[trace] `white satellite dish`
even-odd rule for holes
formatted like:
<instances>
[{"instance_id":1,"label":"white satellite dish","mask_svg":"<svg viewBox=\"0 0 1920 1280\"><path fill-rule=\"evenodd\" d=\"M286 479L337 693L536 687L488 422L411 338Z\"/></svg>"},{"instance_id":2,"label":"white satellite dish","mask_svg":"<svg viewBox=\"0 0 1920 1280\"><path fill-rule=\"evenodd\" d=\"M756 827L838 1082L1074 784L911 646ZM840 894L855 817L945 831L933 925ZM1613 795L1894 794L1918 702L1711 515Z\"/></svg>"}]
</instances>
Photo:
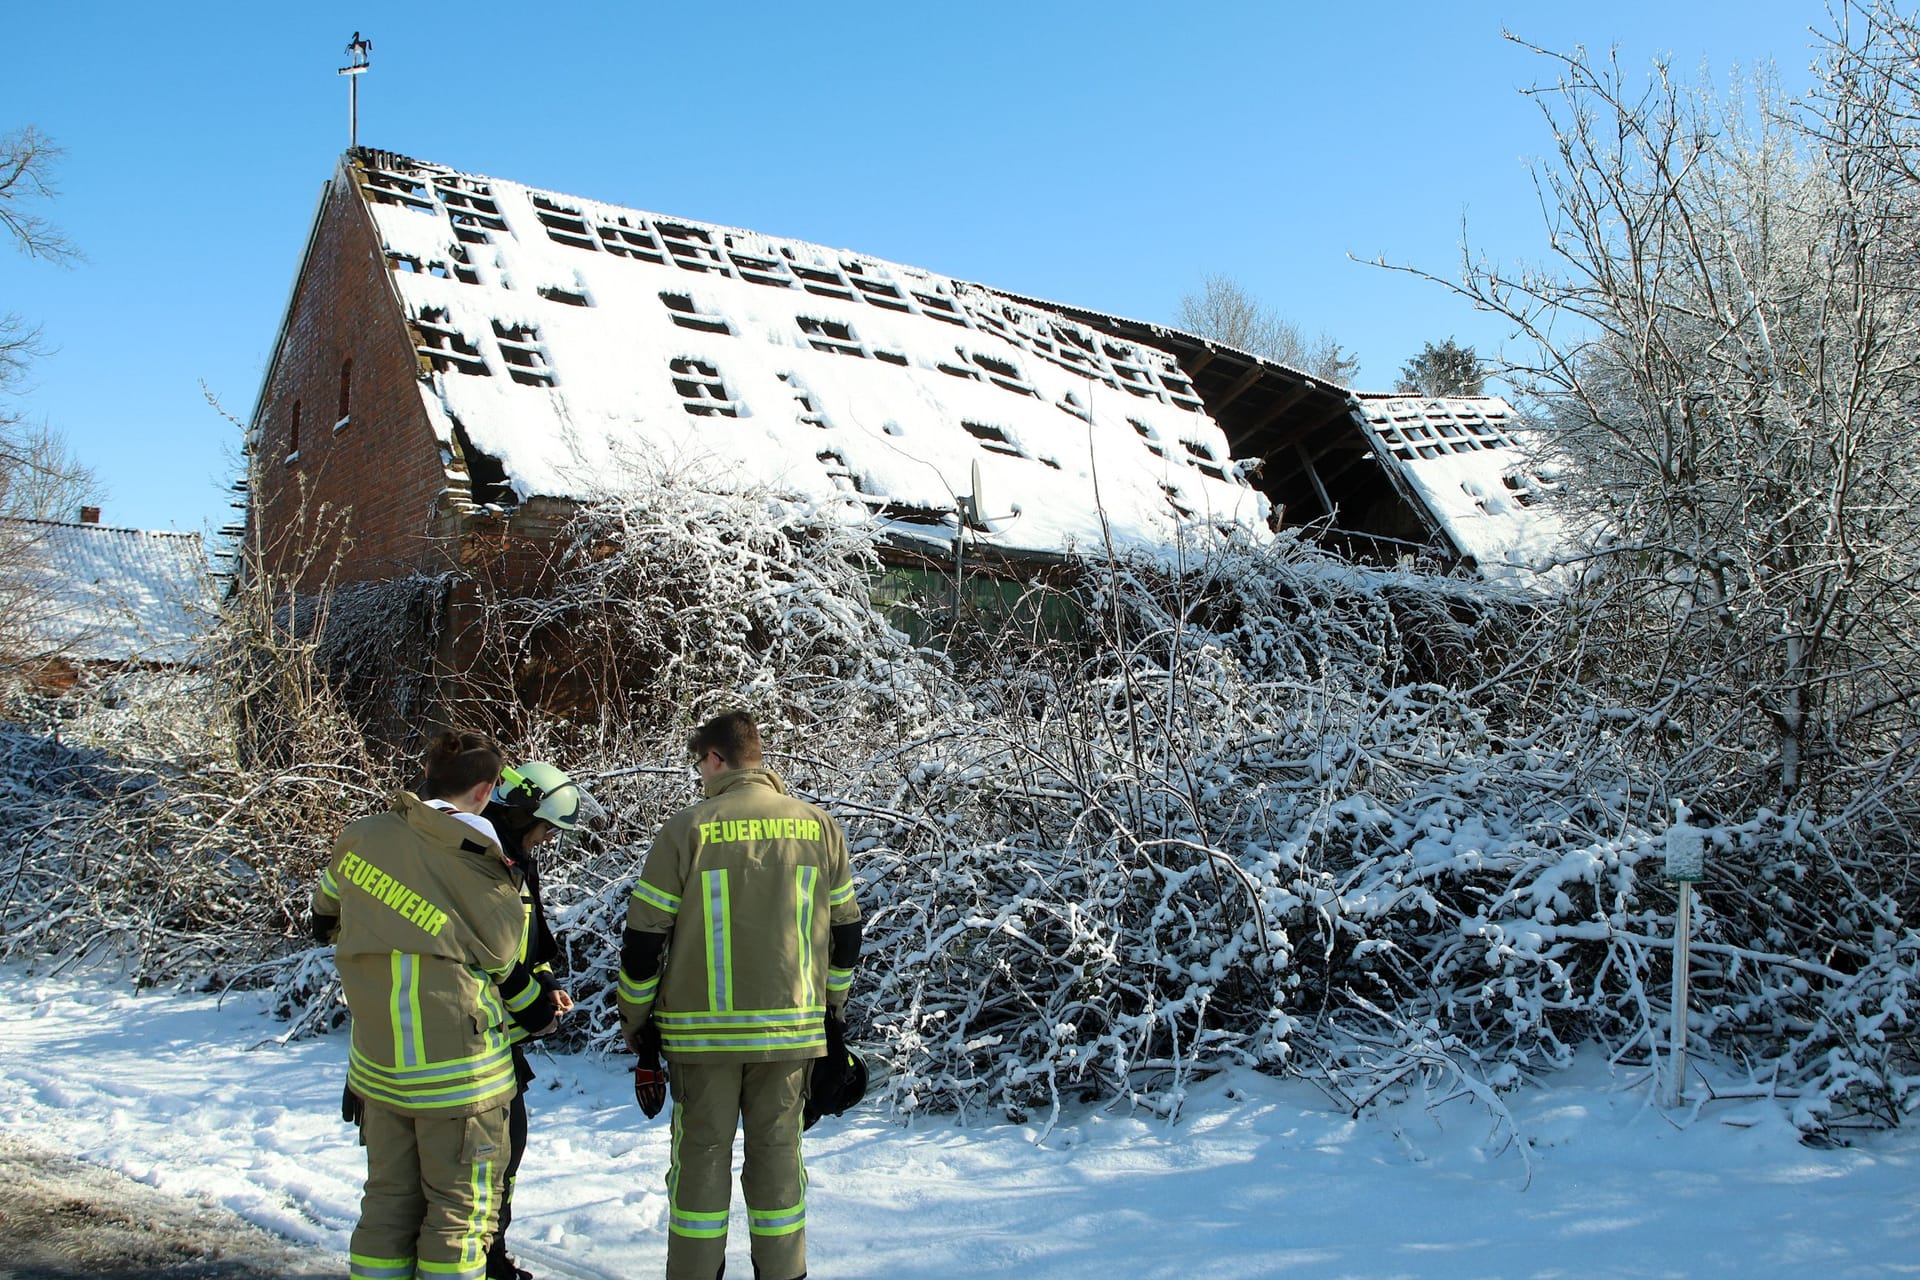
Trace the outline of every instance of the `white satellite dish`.
<instances>
[{"instance_id":1,"label":"white satellite dish","mask_svg":"<svg viewBox=\"0 0 1920 1280\"><path fill-rule=\"evenodd\" d=\"M987 498L984 491L980 463L976 457L971 464L971 492L958 500L963 528L983 533L996 533L994 520L1005 520L1020 514L1017 508L1002 516L990 516Z\"/></svg>"}]
</instances>

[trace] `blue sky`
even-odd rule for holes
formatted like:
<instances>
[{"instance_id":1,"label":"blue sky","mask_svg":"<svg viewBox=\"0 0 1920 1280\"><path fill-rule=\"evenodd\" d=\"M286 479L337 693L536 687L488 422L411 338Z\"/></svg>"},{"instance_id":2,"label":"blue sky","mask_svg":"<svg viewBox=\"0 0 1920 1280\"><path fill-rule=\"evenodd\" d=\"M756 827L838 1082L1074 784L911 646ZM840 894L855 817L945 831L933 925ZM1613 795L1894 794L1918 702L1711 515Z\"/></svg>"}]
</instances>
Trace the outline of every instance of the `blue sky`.
<instances>
[{"instance_id":1,"label":"blue sky","mask_svg":"<svg viewBox=\"0 0 1920 1280\"><path fill-rule=\"evenodd\" d=\"M203 384L232 415L249 416L320 190L348 141L344 46L357 28L373 40L373 71L361 80L361 143L589 198L823 243L1085 308L1168 322L1208 273L1223 273L1311 334L1325 330L1359 355L1359 387L1386 388L1423 342L1453 336L1491 354L1506 332L1435 285L1364 264L1377 256L1447 274L1458 265L1462 222L1475 249L1504 260L1540 257L1542 224L1527 167L1551 142L1522 88L1552 74L1546 63L1502 39L1503 27L1548 48L1617 46L1631 68L1661 54L1719 77L1771 58L1790 89L1802 88L1822 5L1761 0L1619 0L1604 4L1350 0L1347 4L1055 2L606 5L167 5L73 1L10 11L0 132L32 123L66 149L50 214L87 257L69 270L0 252L0 307L41 326L47 346L20 408L53 424L100 477L107 523L188 530L224 524L240 434L205 402Z\"/></svg>"}]
</instances>

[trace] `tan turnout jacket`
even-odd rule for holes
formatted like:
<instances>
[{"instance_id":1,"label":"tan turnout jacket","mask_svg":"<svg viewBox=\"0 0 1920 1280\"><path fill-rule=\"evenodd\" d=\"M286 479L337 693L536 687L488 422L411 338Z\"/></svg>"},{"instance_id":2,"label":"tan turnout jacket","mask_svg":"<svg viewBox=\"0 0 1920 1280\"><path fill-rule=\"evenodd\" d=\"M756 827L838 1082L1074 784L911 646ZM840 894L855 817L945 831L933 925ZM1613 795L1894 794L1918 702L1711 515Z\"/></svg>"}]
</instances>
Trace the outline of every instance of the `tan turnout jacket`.
<instances>
[{"instance_id":1,"label":"tan turnout jacket","mask_svg":"<svg viewBox=\"0 0 1920 1280\"><path fill-rule=\"evenodd\" d=\"M757 1062L802 1060L825 1055L825 1009L845 1007L852 971L829 969L831 926L859 920L845 836L825 811L788 795L777 774L763 767L722 772L706 782L707 799L676 814L663 825L629 898L627 927L640 933L671 934L663 969L646 979L622 971L618 994L624 1029L633 1033L651 1016L668 1059Z\"/></svg>"},{"instance_id":2,"label":"tan turnout jacket","mask_svg":"<svg viewBox=\"0 0 1920 1280\"><path fill-rule=\"evenodd\" d=\"M542 997L541 987L516 966L526 925L521 896L498 847L470 826L402 791L387 812L356 821L344 829L313 893L314 915L337 917L336 958L352 1020L349 1084L363 1100L397 1110L451 1117L474 1114L509 1102L517 1086L509 1044L511 1010L523 1010Z\"/></svg>"}]
</instances>

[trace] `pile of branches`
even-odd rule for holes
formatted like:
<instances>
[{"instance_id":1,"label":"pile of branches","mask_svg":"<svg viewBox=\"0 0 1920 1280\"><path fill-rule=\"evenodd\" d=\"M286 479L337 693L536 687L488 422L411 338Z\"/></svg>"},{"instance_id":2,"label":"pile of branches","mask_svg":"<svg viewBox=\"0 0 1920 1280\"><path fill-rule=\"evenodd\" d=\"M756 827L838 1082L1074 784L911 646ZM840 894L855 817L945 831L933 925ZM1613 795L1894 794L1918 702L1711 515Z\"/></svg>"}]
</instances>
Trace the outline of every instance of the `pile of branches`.
<instances>
[{"instance_id":1,"label":"pile of branches","mask_svg":"<svg viewBox=\"0 0 1920 1280\"><path fill-rule=\"evenodd\" d=\"M206 677L150 671L83 683L56 704L15 696L0 723L0 768L8 780L0 798L0 956L50 969L107 964L123 968L138 986L185 983L215 989L259 966L276 967L304 920L305 896L341 810L373 804L376 791L365 774L336 760L244 769L233 757L231 724L220 705L221 690Z\"/></svg>"},{"instance_id":2,"label":"pile of branches","mask_svg":"<svg viewBox=\"0 0 1920 1280\"><path fill-rule=\"evenodd\" d=\"M1284 543L1224 556L1195 573L1111 561L1088 570L1089 638L969 680L966 712L868 765L869 781L893 780L880 803L911 820L861 821L877 949L874 1020L896 1052L893 1088L900 1106L1055 1108L1065 1094L1176 1109L1189 1071L1227 1061L1308 1073L1356 1108L1388 1089L1423 1085L1468 1090L1497 1107L1498 1093L1598 1042L1620 1061L1665 1069L1675 906L1664 851L1680 796L1642 781L1640 721L1555 674L1552 623L1535 601L1503 597L1484 585L1358 573ZM1793 1099L1800 1124L1895 1123L1920 1101L1913 1005L1920 948L1912 880L1846 820L1765 813L1705 824L1714 877L1700 891L1693 1034L1751 1070L1755 1088Z\"/></svg>"},{"instance_id":3,"label":"pile of branches","mask_svg":"<svg viewBox=\"0 0 1920 1280\"><path fill-rule=\"evenodd\" d=\"M1049 1115L1068 1101L1112 1100L1175 1115L1194 1077L1229 1063L1309 1075L1347 1106L1416 1086L1466 1090L1500 1112L1500 1094L1597 1042L1623 1063L1665 1068L1674 891L1660 872L1682 782L1643 768L1658 717L1594 697L1560 665L1551 609L1477 581L1356 569L1282 537L1185 565L1116 555L1085 561L995 620L961 616L939 652L917 649L867 602L872 533L771 500L660 492L585 513L552 596L503 604L491 623L507 647L566 624L606 655L650 654L657 685L593 720L571 721L513 703L512 755L553 760L590 786L606 815L545 859L545 889L578 1009L567 1043L616 1050L615 965L627 890L661 821L697 794L684 762L686 730L723 706L753 709L789 788L836 813L849 830L869 945L853 1005L854 1035L888 1060L886 1094L896 1109ZM338 1021L325 953L301 939L305 893L335 830L407 780L410 761L368 750L327 690L318 644L264 627L236 661L207 673L217 691L165 704L216 718L237 705L285 716L294 742L275 758L245 760L217 726L121 734L110 750L16 731L14 778L48 778L0 803L8 859L4 952L73 958L113 938L148 979L272 981L297 1031ZM1898 1123L1916 1104L1914 888L1859 827L1811 813L1695 814L1711 848L1695 948L1695 1043L1750 1066L1754 1089L1794 1099L1801 1124ZM121 714L150 723L159 702Z\"/></svg>"}]
</instances>

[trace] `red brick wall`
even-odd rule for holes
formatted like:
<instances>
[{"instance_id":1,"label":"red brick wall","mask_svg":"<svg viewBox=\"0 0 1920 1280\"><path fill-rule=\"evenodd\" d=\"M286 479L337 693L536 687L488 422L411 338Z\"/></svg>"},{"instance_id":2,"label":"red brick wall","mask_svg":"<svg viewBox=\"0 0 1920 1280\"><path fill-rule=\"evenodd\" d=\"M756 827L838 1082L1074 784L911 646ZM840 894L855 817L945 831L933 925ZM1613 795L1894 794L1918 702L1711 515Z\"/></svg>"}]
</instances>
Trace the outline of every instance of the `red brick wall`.
<instances>
[{"instance_id":1,"label":"red brick wall","mask_svg":"<svg viewBox=\"0 0 1920 1280\"><path fill-rule=\"evenodd\" d=\"M471 576L452 595L437 657L438 675L472 691L498 693L528 681L510 669L481 619L491 595L533 591L549 580L571 503L536 499L509 514L467 513L465 485L450 481L422 397L427 393L401 303L393 289L376 232L356 190L337 179L328 196L302 276L295 286L287 332L257 417L252 517L261 533L269 573L296 576L303 592L335 582L370 581L455 569ZM341 364L352 359L349 421L337 431ZM293 406L300 403L298 455L291 463ZM329 568L342 535L350 540L336 570Z\"/></svg>"},{"instance_id":2,"label":"red brick wall","mask_svg":"<svg viewBox=\"0 0 1920 1280\"><path fill-rule=\"evenodd\" d=\"M337 179L324 207L308 261L295 289L287 333L255 422L254 513L273 573L300 573L303 588L315 587L342 528L353 542L336 576L339 581L373 580L445 567L450 561L451 509L442 493L449 483L425 408L413 344L373 227L356 191ZM338 430L341 365L352 359L348 422ZM290 463L292 422L295 402L300 405L298 457Z\"/></svg>"}]
</instances>

